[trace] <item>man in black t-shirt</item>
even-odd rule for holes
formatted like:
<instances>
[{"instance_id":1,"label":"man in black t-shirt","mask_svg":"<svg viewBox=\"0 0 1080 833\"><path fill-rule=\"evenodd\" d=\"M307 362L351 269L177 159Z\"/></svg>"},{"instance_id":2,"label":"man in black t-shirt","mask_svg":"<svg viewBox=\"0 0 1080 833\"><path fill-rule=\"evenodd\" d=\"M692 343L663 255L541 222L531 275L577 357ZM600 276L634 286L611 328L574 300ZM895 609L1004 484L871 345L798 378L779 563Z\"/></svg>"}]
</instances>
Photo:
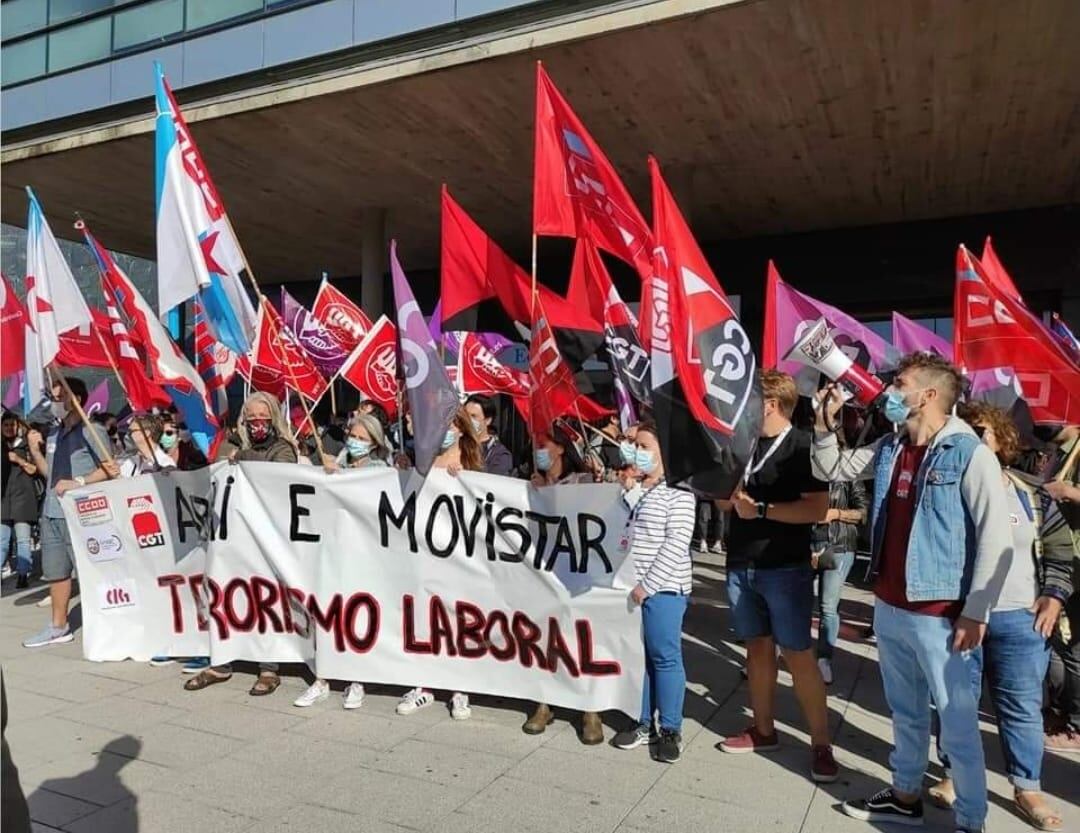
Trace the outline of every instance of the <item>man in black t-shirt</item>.
<instances>
[{"instance_id":1,"label":"man in black t-shirt","mask_svg":"<svg viewBox=\"0 0 1080 833\"><path fill-rule=\"evenodd\" d=\"M770 369L762 374L764 413L761 439L746 472L745 486L728 501L717 501L719 508L732 511L728 540L727 581L730 607L737 637L746 643L750 700L755 722L740 735L726 739L720 747L729 754L770 751L779 745L773 722L777 676L776 645L781 649L810 728L812 747L811 777L817 782L831 782L839 775L829 742L825 687L812 648L813 573L810 562L812 525L823 520L828 509L828 484L812 477L809 434L793 428L790 419L798 397L793 377Z\"/></svg>"}]
</instances>

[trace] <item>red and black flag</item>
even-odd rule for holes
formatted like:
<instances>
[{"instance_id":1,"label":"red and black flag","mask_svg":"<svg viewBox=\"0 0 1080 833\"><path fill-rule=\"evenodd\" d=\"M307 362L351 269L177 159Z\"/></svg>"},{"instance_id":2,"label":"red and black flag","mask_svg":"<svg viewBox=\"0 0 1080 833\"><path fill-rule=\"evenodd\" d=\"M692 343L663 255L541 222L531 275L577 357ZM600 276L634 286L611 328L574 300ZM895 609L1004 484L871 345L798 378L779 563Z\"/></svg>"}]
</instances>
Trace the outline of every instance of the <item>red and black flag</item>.
<instances>
[{"instance_id":1,"label":"red and black flag","mask_svg":"<svg viewBox=\"0 0 1080 833\"><path fill-rule=\"evenodd\" d=\"M683 483L698 492L725 499L737 488L759 436L762 418L762 400L756 360L749 338L696 243L661 175L656 159L649 158L654 210L653 236L656 244L653 258L651 364L654 407L668 482Z\"/></svg>"},{"instance_id":2,"label":"red and black flag","mask_svg":"<svg viewBox=\"0 0 1080 833\"><path fill-rule=\"evenodd\" d=\"M442 331L497 332L516 341L526 340L531 328L533 311L530 276L498 247L450 195L444 185L442 195L441 286ZM537 286L538 299L543 305L560 351L572 369L578 369L603 343L603 329L600 322L547 287Z\"/></svg>"}]
</instances>

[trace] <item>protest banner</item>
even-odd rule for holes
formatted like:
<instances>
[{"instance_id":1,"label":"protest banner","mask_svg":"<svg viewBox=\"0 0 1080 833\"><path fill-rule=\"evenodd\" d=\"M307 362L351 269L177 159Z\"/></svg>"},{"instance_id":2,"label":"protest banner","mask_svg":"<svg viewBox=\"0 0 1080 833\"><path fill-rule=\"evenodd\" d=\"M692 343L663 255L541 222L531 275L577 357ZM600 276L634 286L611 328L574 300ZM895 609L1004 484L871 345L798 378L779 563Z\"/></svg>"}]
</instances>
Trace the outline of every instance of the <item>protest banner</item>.
<instances>
[{"instance_id":1,"label":"protest banner","mask_svg":"<svg viewBox=\"0 0 1080 833\"><path fill-rule=\"evenodd\" d=\"M639 610L627 600L635 579L626 539L628 511L615 485L570 485L537 489L523 481L478 473L433 471L426 477L386 468L328 474L317 468L266 463L220 464L199 472L157 474L99 484L64 495L63 503L76 552L84 602L84 655L91 660L149 659L152 655L211 655L214 664L238 660L306 663L318 677L494 694L586 710L617 709L634 716L640 707L643 665Z\"/></svg>"}]
</instances>

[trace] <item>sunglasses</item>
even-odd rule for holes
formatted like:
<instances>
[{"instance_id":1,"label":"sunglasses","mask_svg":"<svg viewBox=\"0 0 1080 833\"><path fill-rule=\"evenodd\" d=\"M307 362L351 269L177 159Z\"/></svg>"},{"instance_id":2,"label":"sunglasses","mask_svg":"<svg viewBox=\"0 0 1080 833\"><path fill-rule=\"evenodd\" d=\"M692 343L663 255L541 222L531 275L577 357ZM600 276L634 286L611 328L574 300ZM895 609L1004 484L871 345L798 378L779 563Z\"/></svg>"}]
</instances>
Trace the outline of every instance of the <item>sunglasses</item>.
<instances>
[{"instance_id":1,"label":"sunglasses","mask_svg":"<svg viewBox=\"0 0 1080 833\"><path fill-rule=\"evenodd\" d=\"M168 429L162 432L163 436L173 436L177 434L178 433L176 430Z\"/></svg>"}]
</instances>

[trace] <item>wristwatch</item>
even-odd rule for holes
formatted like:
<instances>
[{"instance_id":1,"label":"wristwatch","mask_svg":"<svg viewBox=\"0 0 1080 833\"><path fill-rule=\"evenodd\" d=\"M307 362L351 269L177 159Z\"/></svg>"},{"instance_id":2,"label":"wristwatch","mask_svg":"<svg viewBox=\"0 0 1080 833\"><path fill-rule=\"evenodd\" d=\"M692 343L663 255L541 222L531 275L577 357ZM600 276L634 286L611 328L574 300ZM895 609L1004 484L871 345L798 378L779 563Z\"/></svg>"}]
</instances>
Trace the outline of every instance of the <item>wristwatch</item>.
<instances>
[{"instance_id":1,"label":"wristwatch","mask_svg":"<svg viewBox=\"0 0 1080 833\"><path fill-rule=\"evenodd\" d=\"M86 485L86 478L82 476L76 476L74 479L78 486L83 487Z\"/></svg>"},{"instance_id":2,"label":"wristwatch","mask_svg":"<svg viewBox=\"0 0 1080 833\"><path fill-rule=\"evenodd\" d=\"M757 516L756 514L757 519L765 519L767 514L768 504L765 502L756 502Z\"/></svg>"}]
</instances>

